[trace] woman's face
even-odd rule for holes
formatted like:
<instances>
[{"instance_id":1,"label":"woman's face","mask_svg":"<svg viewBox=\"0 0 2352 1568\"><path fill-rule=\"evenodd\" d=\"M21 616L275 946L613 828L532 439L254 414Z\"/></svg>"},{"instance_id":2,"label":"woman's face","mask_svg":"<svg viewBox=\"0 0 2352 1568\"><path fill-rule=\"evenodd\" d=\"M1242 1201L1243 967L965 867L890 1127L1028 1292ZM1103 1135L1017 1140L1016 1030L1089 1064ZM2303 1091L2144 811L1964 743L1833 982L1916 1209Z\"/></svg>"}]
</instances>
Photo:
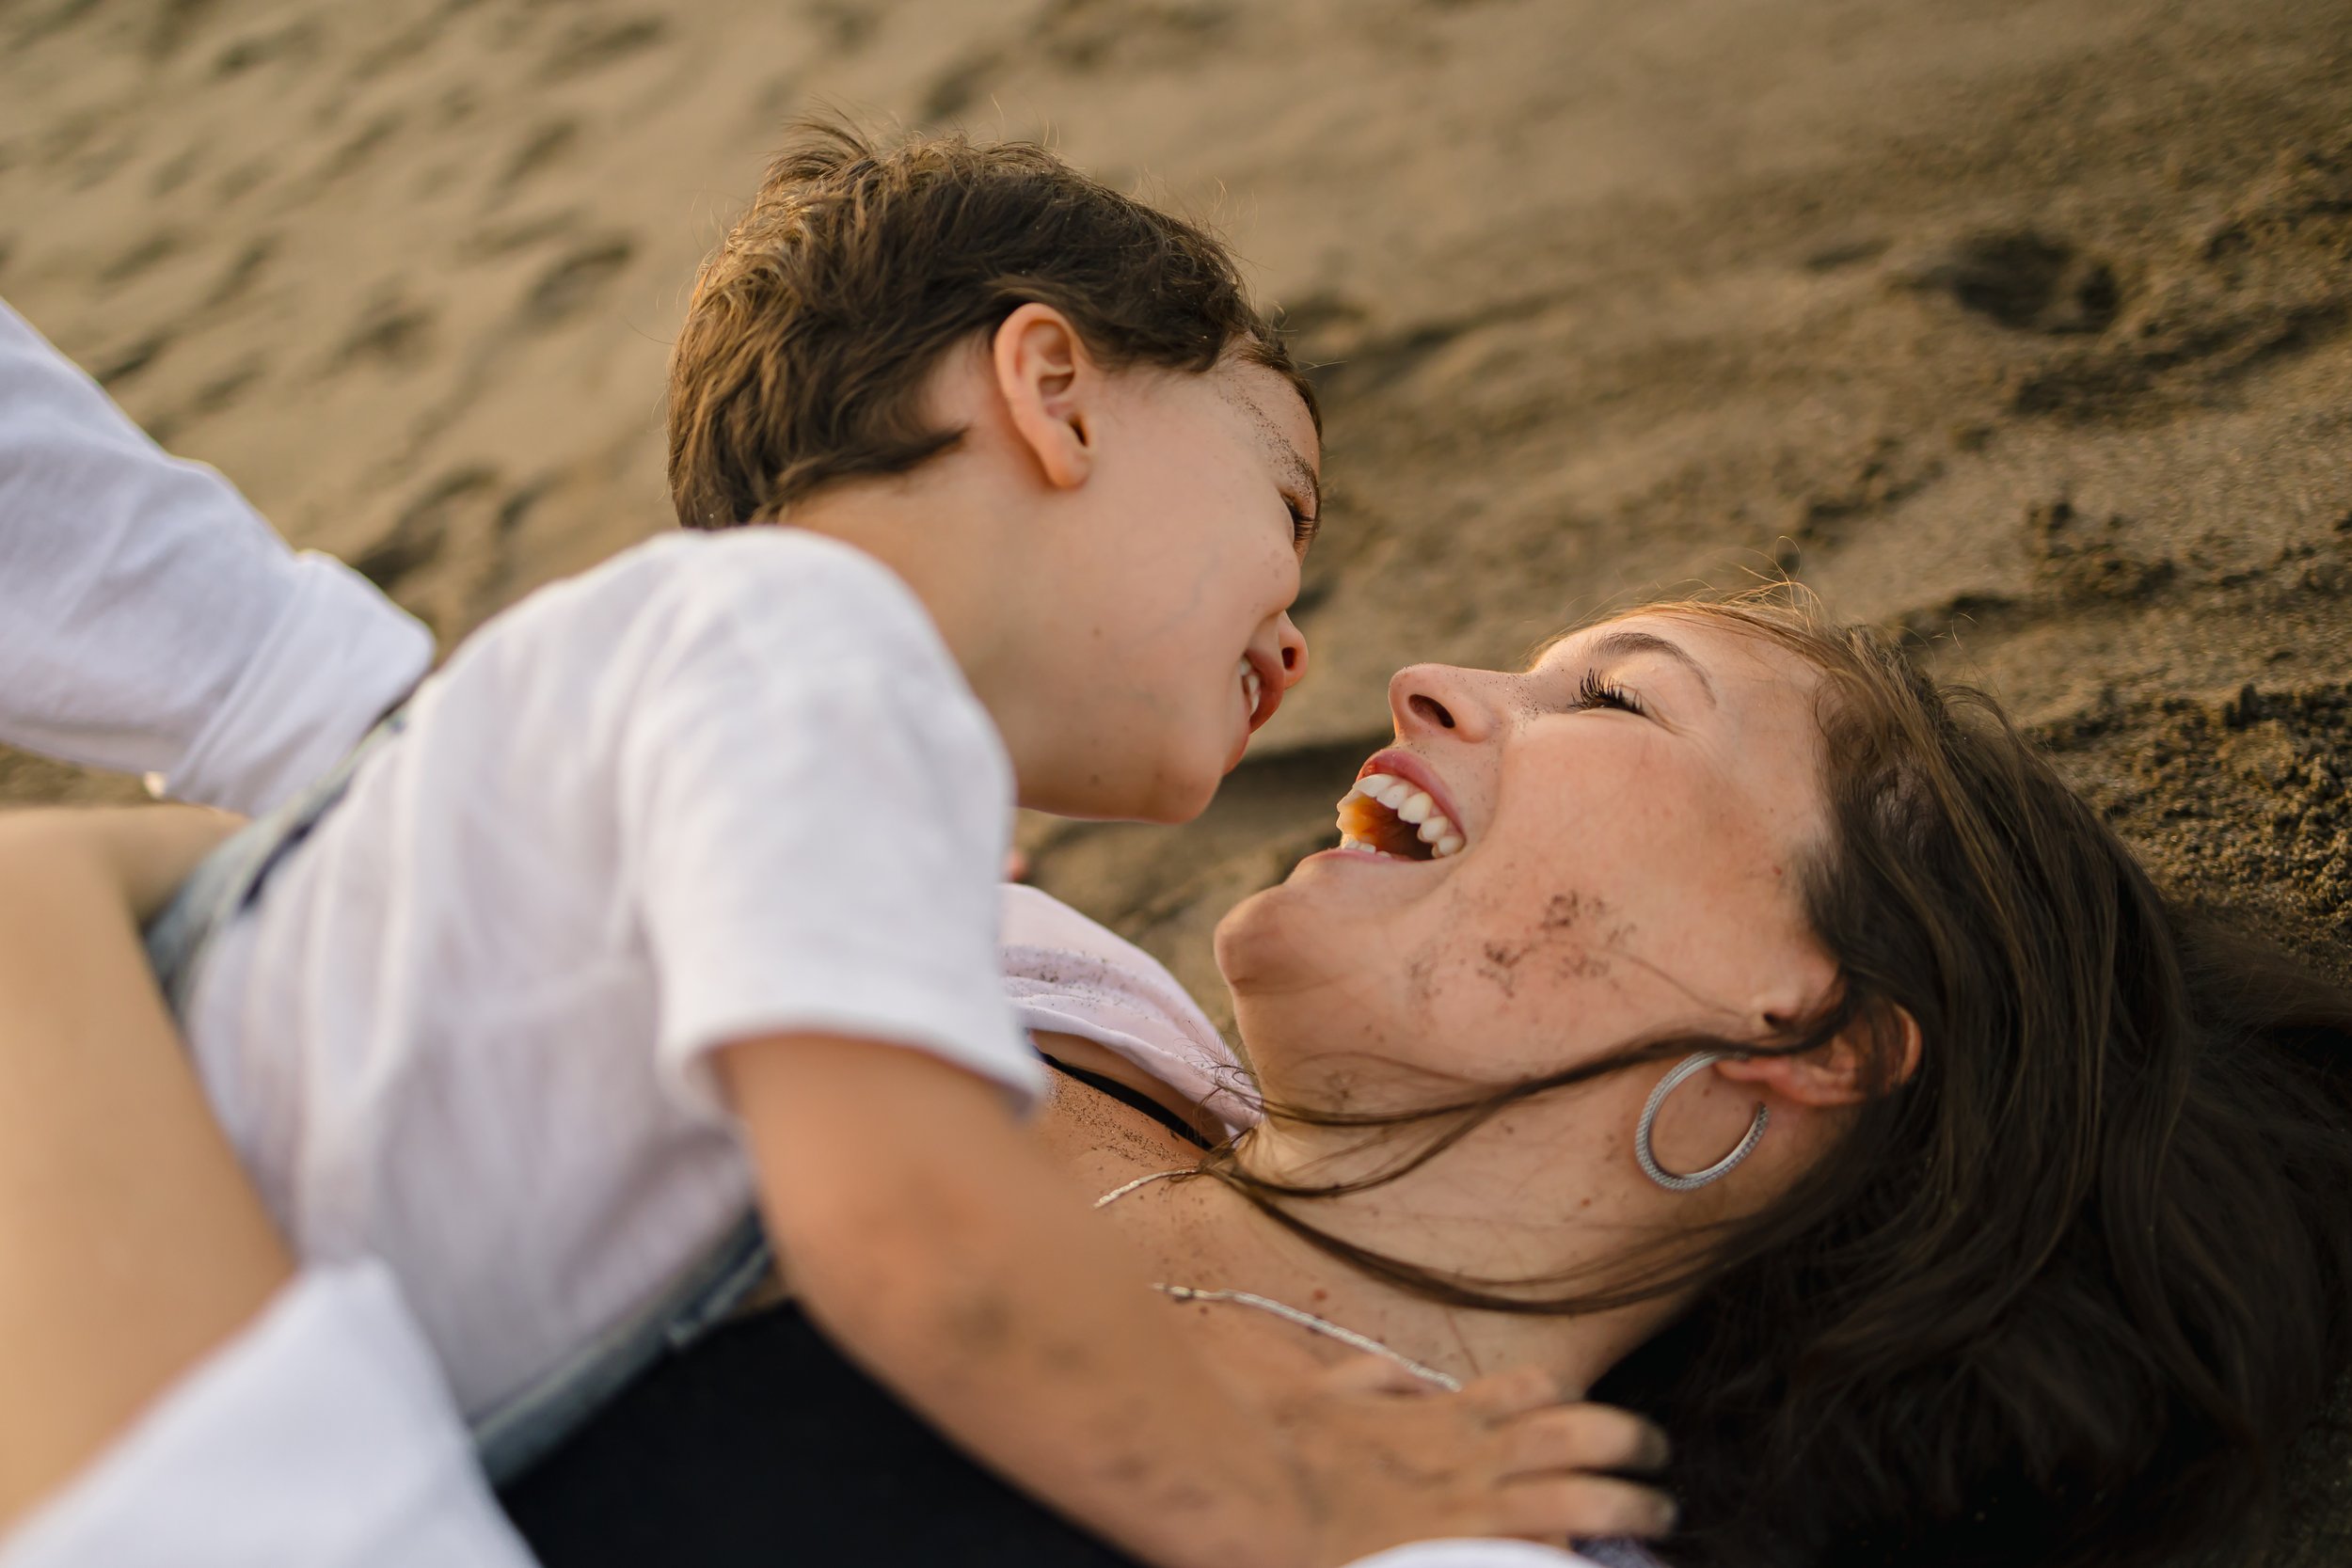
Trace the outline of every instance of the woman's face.
<instances>
[{"instance_id":1,"label":"woman's face","mask_svg":"<svg viewBox=\"0 0 2352 1568\"><path fill-rule=\"evenodd\" d=\"M1815 669L1775 642L1703 616L1665 612L1631 615L1571 635L1518 674L1420 665L1399 672L1390 686L1396 743L1367 762L1362 784L1391 777L1432 798L1405 809L1451 818L1437 859L1390 806L1355 793L1340 804L1343 831L1375 847L1323 850L1227 917L1216 950L1256 1066L1274 1098L1369 1104L1422 1103L1433 1072L1493 1084L1548 1073L1666 1031L1757 1036L1820 1005L1836 976L1802 916L1799 868L1826 833ZM1378 1062L1408 1069L1386 1093Z\"/></svg>"}]
</instances>

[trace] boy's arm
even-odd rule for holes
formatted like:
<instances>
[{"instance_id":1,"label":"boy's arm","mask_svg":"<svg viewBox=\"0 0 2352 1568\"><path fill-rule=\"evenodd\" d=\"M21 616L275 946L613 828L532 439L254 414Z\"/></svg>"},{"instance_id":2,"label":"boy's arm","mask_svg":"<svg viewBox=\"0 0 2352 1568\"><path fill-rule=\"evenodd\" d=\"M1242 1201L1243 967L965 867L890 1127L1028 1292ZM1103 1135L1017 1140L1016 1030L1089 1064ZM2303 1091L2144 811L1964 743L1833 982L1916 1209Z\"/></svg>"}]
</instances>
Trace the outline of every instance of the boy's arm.
<instances>
[{"instance_id":1,"label":"boy's arm","mask_svg":"<svg viewBox=\"0 0 2352 1568\"><path fill-rule=\"evenodd\" d=\"M1661 1524L1661 1499L1645 1488L1587 1471L1645 1465L1657 1459L1655 1435L1631 1418L1595 1407L1559 1407L1549 1378L1515 1373L1454 1397L1332 1392L1285 1431L1233 1396L1189 1350L1117 1236L1075 1202L1065 1181L1008 1115L998 1087L928 1056L863 1041L800 1036L744 1042L723 1053L719 1069L760 1166L763 1208L803 1302L839 1344L964 1447L1022 1487L1145 1559L1170 1568L1334 1564L1400 1543L1432 1536L1653 1533Z\"/></svg>"}]
</instances>

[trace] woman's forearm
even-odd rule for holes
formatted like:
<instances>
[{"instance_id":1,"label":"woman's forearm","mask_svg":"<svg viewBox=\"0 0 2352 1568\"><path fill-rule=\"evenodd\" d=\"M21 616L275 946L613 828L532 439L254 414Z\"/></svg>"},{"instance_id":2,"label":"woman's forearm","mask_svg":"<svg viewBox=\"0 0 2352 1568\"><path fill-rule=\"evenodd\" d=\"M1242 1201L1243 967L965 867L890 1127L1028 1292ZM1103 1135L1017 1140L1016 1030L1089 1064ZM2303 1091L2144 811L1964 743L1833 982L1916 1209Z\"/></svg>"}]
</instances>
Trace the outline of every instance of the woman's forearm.
<instances>
[{"instance_id":1,"label":"woman's forearm","mask_svg":"<svg viewBox=\"0 0 2352 1568\"><path fill-rule=\"evenodd\" d=\"M96 879L103 896L110 895L135 926L151 921L202 860L245 823L244 817L202 806L166 806L38 808L0 812L0 857L25 858L34 878L62 873ZM0 882L0 897L16 898L12 884Z\"/></svg>"},{"instance_id":2,"label":"woman's forearm","mask_svg":"<svg viewBox=\"0 0 2352 1568\"><path fill-rule=\"evenodd\" d=\"M0 818L0 1526L84 1465L157 1393L251 1319L292 1272L286 1251L215 1122L150 975L135 924L229 824L216 815L160 809L112 814L23 814Z\"/></svg>"}]
</instances>

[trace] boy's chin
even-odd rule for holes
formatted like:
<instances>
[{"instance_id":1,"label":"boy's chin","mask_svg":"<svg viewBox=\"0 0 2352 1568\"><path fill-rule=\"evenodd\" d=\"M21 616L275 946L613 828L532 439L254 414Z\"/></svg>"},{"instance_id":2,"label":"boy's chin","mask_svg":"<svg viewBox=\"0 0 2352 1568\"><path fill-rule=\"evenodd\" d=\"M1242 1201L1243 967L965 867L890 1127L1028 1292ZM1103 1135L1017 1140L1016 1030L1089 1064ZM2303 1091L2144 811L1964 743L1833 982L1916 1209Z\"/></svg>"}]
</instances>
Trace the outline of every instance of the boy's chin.
<instances>
[{"instance_id":1,"label":"boy's chin","mask_svg":"<svg viewBox=\"0 0 2352 1568\"><path fill-rule=\"evenodd\" d=\"M1213 800L1222 776L1199 769L1181 773L1172 767L1126 779L1105 779L1084 787L1023 804L1050 814L1071 818L1140 822L1172 827L1200 817Z\"/></svg>"},{"instance_id":2,"label":"boy's chin","mask_svg":"<svg viewBox=\"0 0 2352 1568\"><path fill-rule=\"evenodd\" d=\"M1161 825L1175 826L1190 822L1202 815L1213 801L1222 775L1185 784L1170 783L1156 793L1150 803L1134 813L1135 819Z\"/></svg>"}]
</instances>

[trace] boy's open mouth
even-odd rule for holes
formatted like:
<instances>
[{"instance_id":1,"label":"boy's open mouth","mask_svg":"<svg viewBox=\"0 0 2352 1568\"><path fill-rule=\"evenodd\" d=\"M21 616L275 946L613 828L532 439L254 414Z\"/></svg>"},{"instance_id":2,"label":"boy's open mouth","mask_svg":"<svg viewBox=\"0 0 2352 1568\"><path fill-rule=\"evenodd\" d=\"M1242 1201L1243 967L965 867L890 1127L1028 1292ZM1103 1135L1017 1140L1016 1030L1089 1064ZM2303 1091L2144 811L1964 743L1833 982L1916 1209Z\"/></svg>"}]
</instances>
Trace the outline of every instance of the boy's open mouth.
<instances>
[{"instance_id":1,"label":"boy's open mouth","mask_svg":"<svg viewBox=\"0 0 2352 1568\"><path fill-rule=\"evenodd\" d=\"M1466 834L1436 807L1433 797L1406 781L1375 770L1359 778L1338 804L1338 824L1343 847L1394 859L1425 861L1451 857L1466 847Z\"/></svg>"}]
</instances>

